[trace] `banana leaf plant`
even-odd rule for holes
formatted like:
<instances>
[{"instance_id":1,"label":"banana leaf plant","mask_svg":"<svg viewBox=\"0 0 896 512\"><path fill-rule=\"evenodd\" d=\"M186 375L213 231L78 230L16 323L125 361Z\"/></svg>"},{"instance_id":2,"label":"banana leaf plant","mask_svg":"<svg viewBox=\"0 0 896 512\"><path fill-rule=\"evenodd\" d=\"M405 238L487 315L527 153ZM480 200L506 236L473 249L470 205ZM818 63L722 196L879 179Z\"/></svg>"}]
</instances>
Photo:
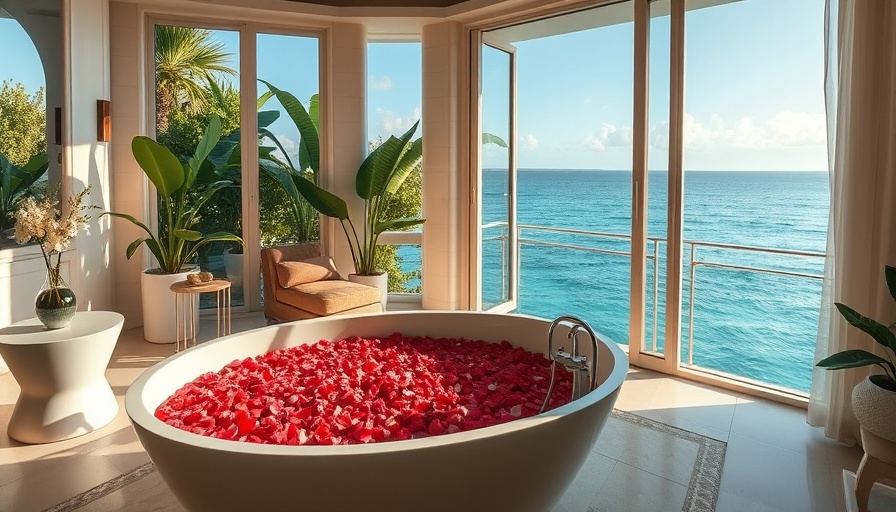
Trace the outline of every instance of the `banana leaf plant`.
<instances>
[{"instance_id":1,"label":"banana leaf plant","mask_svg":"<svg viewBox=\"0 0 896 512\"><path fill-rule=\"evenodd\" d=\"M144 224L132 216L123 213L107 212L103 214L126 219L145 231L147 236L136 239L127 248L126 256L129 260L139 247L145 243L159 264L158 273L169 274L182 272L187 264L191 262L201 247L212 242L235 242L242 245L241 237L222 231L204 234L194 229L199 220L202 207L219 191L234 184L227 179L202 184L197 178L203 170L208 170L212 164L208 160L210 153L217 145L221 137L221 121L217 116L213 116L194 152L183 163L168 149L150 138L142 136L135 137L132 141L132 151L137 162L157 190L160 221L158 233L154 233Z\"/></svg>"},{"instance_id":2,"label":"banana leaf plant","mask_svg":"<svg viewBox=\"0 0 896 512\"><path fill-rule=\"evenodd\" d=\"M271 177L283 190L288 200L288 207L299 243L319 239L319 226L317 213L298 191L294 181L301 176L317 184L319 173L319 94L312 95L307 109L293 94L279 89L268 82L261 80L270 90L257 99L258 118L258 158L260 171ZM229 179L239 186L240 180L241 157L240 130L236 130L220 141L209 157L215 168L213 175L207 173L200 175L200 181L209 182L218 179ZM270 126L280 118L279 110L261 110L270 98L277 98L300 134L297 162L292 160L280 141L270 130Z\"/></svg>"},{"instance_id":3,"label":"banana leaf plant","mask_svg":"<svg viewBox=\"0 0 896 512\"><path fill-rule=\"evenodd\" d=\"M339 220L346 235L351 250L356 273L360 275L375 275L379 273L375 266L378 236L385 231L396 230L423 224L424 218L405 218L393 219L385 218L386 207L391 195L398 191L408 176L422 161L422 138L410 141L418 127L419 121L400 137L392 136L372 151L360 166L356 175L356 193L364 202L365 220L360 234L350 218L347 203L342 199L303 177L294 178L294 182L300 193L319 213Z\"/></svg>"},{"instance_id":4,"label":"banana leaf plant","mask_svg":"<svg viewBox=\"0 0 896 512\"><path fill-rule=\"evenodd\" d=\"M851 349L839 352L819 361L816 366L831 370L861 367L872 365L879 365L884 371L884 375L872 375L872 382L885 389L896 391L896 343L896 324L887 326L862 315L853 309L841 303L834 304L847 322L868 334L879 344L883 346L886 358L861 349ZM889 266L885 266L885 277L889 292L896 301L896 268Z\"/></svg>"},{"instance_id":5,"label":"banana leaf plant","mask_svg":"<svg viewBox=\"0 0 896 512\"><path fill-rule=\"evenodd\" d=\"M15 224L15 213L21 201L29 195L30 188L46 173L49 165L47 152L42 152L34 156L22 166L18 166L8 160L6 156L0 153L0 231L12 228Z\"/></svg>"}]
</instances>

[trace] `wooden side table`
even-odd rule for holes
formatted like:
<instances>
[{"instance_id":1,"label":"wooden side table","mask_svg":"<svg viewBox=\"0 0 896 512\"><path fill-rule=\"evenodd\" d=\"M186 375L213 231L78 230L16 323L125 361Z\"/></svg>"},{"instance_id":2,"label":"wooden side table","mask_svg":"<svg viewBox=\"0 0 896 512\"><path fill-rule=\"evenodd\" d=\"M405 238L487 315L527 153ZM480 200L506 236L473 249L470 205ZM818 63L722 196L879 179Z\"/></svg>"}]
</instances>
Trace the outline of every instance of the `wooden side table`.
<instances>
[{"instance_id":1,"label":"wooden side table","mask_svg":"<svg viewBox=\"0 0 896 512\"><path fill-rule=\"evenodd\" d=\"M198 320L197 301L193 300L193 295L216 292L216 314L217 336L231 334L231 281L217 279L195 285L185 280L173 284L169 287L176 295L175 299L176 327L177 338L174 352L180 351L181 342L183 342L183 349L196 345L198 330L197 326Z\"/></svg>"},{"instance_id":2,"label":"wooden side table","mask_svg":"<svg viewBox=\"0 0 896 512\"><path fill-rule=\"evenodd\" d=\"M119 313L104 311L76 312L70 325L62 329L47 330L36 317L0 329L0 353L6 361L21 390L8 426L8 436L23 443L45 443L67 439L89 433L106 425L114 419L119 409L116 398L105 376L105 371L114 349L123 325L124 317Z\"/></svg>"}]
</instances>

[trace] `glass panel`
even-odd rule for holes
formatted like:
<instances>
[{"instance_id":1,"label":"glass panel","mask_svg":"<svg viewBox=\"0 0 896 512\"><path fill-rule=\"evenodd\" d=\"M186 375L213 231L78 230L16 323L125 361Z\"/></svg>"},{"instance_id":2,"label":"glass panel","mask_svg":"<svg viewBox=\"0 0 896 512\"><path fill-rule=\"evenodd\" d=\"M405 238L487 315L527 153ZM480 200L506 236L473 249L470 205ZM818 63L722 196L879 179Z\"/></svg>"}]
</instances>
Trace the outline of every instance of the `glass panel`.
<instances>
[{"instance_id":1,"label":"glass panel","mask_svg":"<svg viewBox=\"0 0 896 512\"><path fill-rule=\"evenodd\" d=\"M257 34L257 71L259 99L259 207L260 237L262 246L319 240L319 216L289 183L293 175L300 175L318 184L320 164L318 117L319 72L319 43L318 38L286 35ZM262 80L271 84L279 93L268 99L271 90ZM284 103L295 105L293 118L284 107ZM306 141L300 132L301 126L309 126ZM284 65L283 55L289 55L289 65Z\"/></svg>"},{"instance_id":2,"label":"glass panel","mask_svg":"<svg viewBox=\"0 0 896 512\"><path fill-rule=\"evenodd\" d=\"M28 176L23 181L11 180L9 189L2 190L3 198L0 202L0 249L15 245L14 237L15 213L23 199L30 196L42 198L49 184L59 184L61 175L61 146L54 136L56 132L54 110L61 105L62 68L59 51L62 47L60 21L60 2L43 2L40 10L35 9L27 2L0 0L0 181L7 183L9 174L16 176Z\"/></svg>"},{"instance_id":3,"label":"glass panel","mask_svg":"<svg viewBox=\"0 0 896 512\"><path fill-rule=\"evenodd\" d=\"M552 319L562 314L576 314L606 336L623 344L629 340L633 97L633 2L625 2L497 31L497 36L517 47L517 165L517 214L520 226L519 312ZM551 84L551 94L545 94L546 76Z\"/></svg>"},{"instance_id":4,"label":"glass panel","mask_svg":"<svg viewBox=\"0 0 896 512\"><path fill-rule=\"evenodd\" d=\"M648 234L646 272L646 300L645 351L661 355L665 352L664 342L666 291L666 253L668 202L669 115L670 71L670 0L658 0L650 4L649 50L648 145L648 180L647 184Z\"/></svg>"},{"instance_id":5,"label":"glass panel","mask_svg":"<svg viewBox=\"0 0 896 512\"><path fill-rule=\"evenodd\" d=\"M320 239L319 215L298 192L292 182L295 177L302 177L318 184L320 167L319 100L319 39L314 37L268 34L256 34L257 54L259 150L259 234L261 246L306 242ZM264 303L263 288L259 271L257 281ZM284 65L283 55L289 55L289 65Z\"/></svg>"},{"instance_id":6,"label":"glass panel","mask_svg":"<svg viewBox=\"0 0 896 512\"><path fill-rule=\"evenodd\" d=\"M685 286L682 309L682 362L806 393L810 386L818 317L829 202L823 81L823 52L824 2L805 0L790 1L752 0L700 8L695 0L686 15L686 107L684 141L685 187L683 280L692 284Z\"/></svg>"},{"instance_id":7,"label":"glass panel","mask_svg":"<svg viewBox=\"0 0 896 512\"><path fill-rule=\"evenodd\" d=\"M239 64L239 34L235 31L157 25L155 29L156 103L156 132L158 142L167 147L176 155L186 159L193 154L213 116L219 116L222 124L222 140L238 136L240 123ZM214 153L207 159L212 165L204 166L196 178L194 193L188 195L187 202L198 200L201 191L221 180L228 180L233 184L220 190L201 207L197 225L187 226L205 235L222 231L242 236L242 218L240 166L238 159L233 163L220 158ZM232 291L232 306L241 306L244 302L240 280L228 267L232 258L226 255L237 244L216 242L202 246L198 254L198 262L201 269L212 273L218 278L230 278L235 285ZM164 208L159 207L159 230L163 233L167 231L167 219ZM215 297L210 294L202 294L200 307L215 307ZM159 197L160 206L164 198Z\"/></svg>"},{"instance_id":8,"label":"glass panel","mask_svg":"<svg viewBox=\"0 0 896 512\"><path fill-rule=\"evenodd\" d=\"M483 309L488 309L511 300L511 252L509 229L511 218L511 153L507 145L510 141L511 125L511 73L512 55L506 52L487 45L482 45L482 84L481 97L483 141L481 179L481 220L482 224L481 245L481 297ZM489 142L490 138L486 134L500 138L505 144Z\"/></svg>"},{"instance_id":9,"label":"glass panel","mask_svg":"<svg viewBox=\"0 0 896 512\"><path fill-rule=\"evenodd\" d=\"M368 43L368 79L367 126L369 146L372 150L391 136L399 137L421 119L422 95L422 77L421 44L417 42ZM421 294L421 280L422 272L420 246L399 245L395 246L382 246L377 253L377 267L389 273L389 292ZM398 191L391 195L386 210L383 214L383 219L422 218L422 162L408 176ZM422 124L417 130L413 139L422 136ZM401 231L421 230L419 226L411 226Z\"/></svg>"},{"instance_id":10,"label":"glass panel","mask_svg":"<svg viewBox=\"0 0 896 512\"><path fill-rule=\"evenodd\" d=\"M389 272L389 292L396 293L420 294L422 282L422 249L420 245L401 244L403 245L381 245L378 255L381 262L377 266Z\"/></svg>"}]
</instances>

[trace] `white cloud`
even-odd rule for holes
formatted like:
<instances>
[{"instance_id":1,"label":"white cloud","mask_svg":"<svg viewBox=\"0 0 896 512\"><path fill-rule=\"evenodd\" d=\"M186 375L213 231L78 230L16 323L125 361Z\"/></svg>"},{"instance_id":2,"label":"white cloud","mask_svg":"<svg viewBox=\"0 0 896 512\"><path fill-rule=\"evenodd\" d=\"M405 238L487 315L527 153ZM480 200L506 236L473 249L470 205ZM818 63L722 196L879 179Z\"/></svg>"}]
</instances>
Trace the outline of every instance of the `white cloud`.
<instances>
[{"instance_id":1,"label":"white cloud","mask_svg":"<svg viewBox=\"0 0 896 512\"><path fill-rule=\"evenodd\" d=\"M629 125L618 128L614 125L610 124L603 124L596 133L591 133L585 136L585 144L587 148L597 151L603 151L610 147L623 147L632 145L632 129Z\"/></svg>"},{"instance_id":2,"label":"white cloud","mask_svg":"<svg viewBox=\"0 0 896 512\"><path fill-rule=\"evenodd\" d=\"M383 135L385 139L390 135L399 135L405 132L417 121L421 119L421 107L416 107L410 115L401 116L391 111L381 108L377 108L376 112L380 119L379 125L381 133L375 135Z\"/></svg>"},{"instance_id":3,"label":"white cloud","mask_svg":"<svg viewBox=\"0 0 896 512\"><path fill-rule=\"evenodd\" d=\"M750 116L743 117L730 125L714 113L704 124L689 113L684 116L684 147L689 148L718 148L731 147L741 149L762 149L817 145L826 143L826 123L824 114L811 114L803 112L783 111L766 120L759 121ZM669 145L668 121L651 127L649 139L651 146L666 149Z\"/></svg>"},{"instance_id":4,"label":"white cloud","mask_svg":"<svg viewBox=\"0 0 896 512\"><path fill-rule=\"evenodd\" d=\"M282 146L293 165L298 168L299 164L298 145L297 140L294 140L283 134L275 134L276 138ZM274 156L282 160L282 156L279 151L275 151Z\"/></svg>"},{"instance_id":5,"label":"white cloud","mask_svg":"<svg viewBox=\"0 0 896 512\"><path fill-rule=\"evenodd\" d=\"M380 91L391 90L393 86L393 81L388 75L384 75L379 78L373 75L369 75L368 80L368 84L371 89Z\"/></svg>"},{"instance_id":6,"label":"white cloud","mask_svg":"<svg viewBox=\"0 0 896 512\"><path fill-rule=\"evenodd\" d=\"M538 145L538 140L531 134L527 134L526 136L520 137L520 148L525 151L531 151L535 150Z\"/></svg>"}]
</instances>

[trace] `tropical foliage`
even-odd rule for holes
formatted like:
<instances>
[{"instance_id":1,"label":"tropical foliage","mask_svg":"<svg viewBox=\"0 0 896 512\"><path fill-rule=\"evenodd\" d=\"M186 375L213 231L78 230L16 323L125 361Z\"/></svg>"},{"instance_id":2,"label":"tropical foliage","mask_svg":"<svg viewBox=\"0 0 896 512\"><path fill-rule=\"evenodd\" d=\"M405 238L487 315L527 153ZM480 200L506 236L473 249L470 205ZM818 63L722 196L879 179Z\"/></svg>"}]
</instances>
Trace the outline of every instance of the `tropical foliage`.
<instances>
[{"instance_id":1,"label":"tropical foliage","mask_svg":"<svg viewBox=\"0 0 896 512\"><path fill-rule=\"evenodd\" d=\"M32 94L28 94L23 84L4 80L0 88L0 152L10 162L18 166L24 166L36 155L46 152L46 120L45 91L42 87Z\"/></svg>"},{"instance_id":2,"label":"tropical foliage","mask_svg":"<svg viewBox=\"0 0 896 512\"><path fill-rule=\"evenodd\" d=\"M379 273L376 264L379 237L383 232L411 227L422 224L425 220L418 218L397 218L389 215L389 204L394 194L400 190L405 180L419 165L422 159L422 138L410 141L419 124L415 124L399 138L392 136L371 152L361 165L356 175L356 193L364 202L365 219L360 235L349 215L347 202L304 178L295 180L298 190L315 209L322 214L339 220L346 235L351 250L356 273L363 275L373 275Z\"/></svg>"},{"instance_id":3,"label":"tropical foliage","mask_svg":"<svg viewBox=\"0 0 896 512\"><path fill-rule=\"evenodd\" d=\"M168 131L169 114L175 107L185 105L190 110L197 111L205 109L212 99L209 84L214 84L218 73L236 76L236 71L226 65L231 54L227 53L222 42L214 40L208 30L171 26L157 26L155 32L156 110L158 132Z\"/></svg>"},{"instance_id":4,"label":"tropical foliage","mask_svg":"<svg viewBox=\"0 0 896 512\"><path fill-rule=\"evenodd\" d=\"M871 336L876 342L884 347L885 357L860 349L850 349L836 353L818 362L817 366L832 370L877 365L883 369L884 375L873 376L876 383L892 391L896 391L896 335L896 324L887 326L862 315L853 309L841 303L834 303L843 317L851 324ZM885 266L885 277L889 292L896 301L896 268L889 266Z\"/></svg>"},{"instance_id":5,"label":"tropical foliage","mask_svg":"<svg viewBox=\"0 0 896 512\"><path fill-rule=\"evenodd\" d=\"M130 215L110 212L109 215L126 219L142 229L148 237L137 239L128 246L126 255L129 260L139 247L145 243L158 262L161 273L179 273L194 258L201 247L212 242L234 242L242 244L240 237L228 232L221 231L205 235L195 229L199 221L201 208L220 191L234 185L229 180L222 180L206 183L199 180L200 173L208 175L212 164L207 159L220 140L221 134L221 120L214 115L203 137L185 163L181 162L170 150L148 137L138 136L132 140L132 151L137 162L158 191L160 224L158 233L153 234L148 227Z\"/></svg>"},{"instance_id":6,"label":"tropical foliage","mask_svg":"<svg viewBox=\"0 0 896 512\"><path fill-rule=\"evenodd\" d=\"M43 152L32 157L22 166L17 165L9 160L4 154L0 153L0 231L13 227L15 223L15 215L22 202L29 197L33 196L31 187L45 174L48 168L48 161L47 154Z\"/></svg>"}]
</instances>

